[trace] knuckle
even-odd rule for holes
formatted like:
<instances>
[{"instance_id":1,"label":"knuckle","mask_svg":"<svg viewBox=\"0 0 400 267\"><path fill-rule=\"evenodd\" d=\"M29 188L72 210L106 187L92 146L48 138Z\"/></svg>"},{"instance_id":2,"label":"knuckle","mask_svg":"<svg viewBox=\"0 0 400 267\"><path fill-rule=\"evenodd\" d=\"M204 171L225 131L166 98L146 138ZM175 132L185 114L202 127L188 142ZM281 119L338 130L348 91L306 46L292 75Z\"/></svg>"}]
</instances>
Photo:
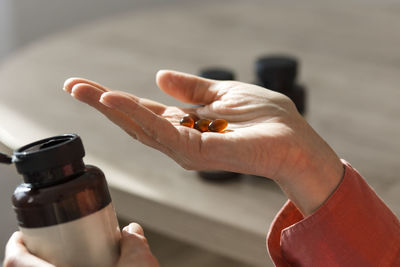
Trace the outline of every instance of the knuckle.
<instances>
[{"instance_id":1,"label":"knuckle","mask_svg":"<svg viewBox=\"0 0 400 267\"><path fill-rule=\"evenodd\" d=\"M144 129L151 138L157 142L160 143L160 139L159 132L155 129L159 127L152 127L150 128L146 128Z\"/></svg>"},{"instance_id":2,"label":"knuckle","mask_svg":"<svg viewBox=\"0 0 400 267\"><path fill-rule=\"evenodd\" d=\"M129 135L134 139L137 140L138 138L136 134L136 133L131 130L125 130L128 134Z\"/></svg>"},{"instance_id":3,"label":"knuckle","mask_svg":"<svg viewBox=\"0 0 400 267\"><path fill-rule=\"evenodd\" d=\"M191 163L187 161L180 161L178 162L181 167L186 170L194 170L194 169Z\"/></svg>"},{"instance_id":4,"label":"knuckle","mask_svg":"<svg viewBox=\"0 0 400 267\"><path fill-rule=\"evenodd\" d=\"M146 237L141 235L139 236L138 237L138 238L143 244L148 245L148 241Z\"/></svg>"},{"instance_id":5,"label":"knuckle","mask_svg":"<svg viewBox=\"0 0 400 267\"><path fill-rule=\"evenodd\" d=\"M179 164L182 168L186 170L190 170L190 168L187 164L180 162Z\"/></svg>"},{"instance_id":6,"label":"knuckle","mask_svg":"<svg viewBox=\"0 0 400 267\"><path fill-rule=\"evenodd\" d=\"M159 266L159 264L156 258L151 252L152 251L148 250L144 253L142 253L141 257L144 263L145 262L149 265L147 266L155 267Z\"/></svg>"},{"instance_id":7,"label":"knuckle","mask_svg":"<svg viewBox=\"0 0 400 267\"><path fill-rule=\"evenodd\" d=\"M19 261L17 256L15 255L11 256L6 257L3 263L3 266L6 267L14 267L18 266Z\"/></svg>"},{"instance_id":8,"label":"knuckle","mask_svg":"<svg viewBox=\"0 0 400 267\"><path fill-rule=\"evenodd\" d=\"M140 224L134 222L130 224L133 225L131 226L135 228L137 233L142 234L144 234L144 230Z\"/></svg>"}]
</instances>

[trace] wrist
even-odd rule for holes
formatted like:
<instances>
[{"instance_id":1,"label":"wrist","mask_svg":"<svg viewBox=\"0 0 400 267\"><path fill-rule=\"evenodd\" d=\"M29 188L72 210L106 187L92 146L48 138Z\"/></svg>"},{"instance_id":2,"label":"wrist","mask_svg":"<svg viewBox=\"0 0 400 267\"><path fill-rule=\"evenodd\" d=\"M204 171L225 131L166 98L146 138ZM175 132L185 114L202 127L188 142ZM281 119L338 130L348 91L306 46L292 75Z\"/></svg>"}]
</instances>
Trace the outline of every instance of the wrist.
<instances>
[{"instance_id":1,"label":"wrist","mask_svg":"<svg viewBox=\"0 0 400 267\"><path fill-rule=\"evenodd\" d=\"M344 168L342 163L339 158L333 150L311 127L305 120L296 132L298 137L292 148L289 149L288 155L285 164L282 164L282 169L277 176L275 180L283 191L305 216L310 214L320 207L329 197L335 190L340 183L343 176Z\"/></svg>"}]
</instances>

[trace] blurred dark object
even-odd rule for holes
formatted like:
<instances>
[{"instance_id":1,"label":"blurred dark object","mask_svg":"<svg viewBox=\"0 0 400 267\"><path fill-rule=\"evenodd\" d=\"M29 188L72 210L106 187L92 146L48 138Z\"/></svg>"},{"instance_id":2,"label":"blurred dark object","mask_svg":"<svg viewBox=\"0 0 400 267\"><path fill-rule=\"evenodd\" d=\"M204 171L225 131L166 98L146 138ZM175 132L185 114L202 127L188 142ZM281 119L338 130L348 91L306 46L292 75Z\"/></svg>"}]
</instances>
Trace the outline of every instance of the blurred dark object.
<instances>
[{"instance_id":1,"label":"blurred dark object","mask_svg":"<svg viewBox=\"0 0 400 267\"><path fill-rule=\"evenodd\" d=\"M284 94L290 98L295 104L300 114L304 115L306 110L306 88L301 85L296 84L296 78L299 67L299 62L295 57L286 55L271 55L259 57L256 61L255 71L257 78L256 84L277 92Z\"/></svg>"},{"instance_id":2,"label":"blurred dark object","mask_svg":"<svg viewBox=\"0 0 400 267\"><path fill-rule=\"evenodd\" d=\"M225 68L215 67L213 68L206 68L202 70L199 72L199 76L210 79L219 80L234 80L235 76L234 72ZM239 177L242 175L239 173L230 172L224 171L197 171L198 175L202 178L206 180L218 182L228 181Z\"/></svg>"},{"instance_id":3,"label":"blurred dark object","mask_svg":"<svg viewBox=\"0 0 400 267\"><path fill-rule=\"evenodd\" d=\"M224 68L215 67L213 68L208 68L204 69L199 72L199 76L210 79L219 80L235 80L235 76L234 72L228 69Z\"/></svg>"}]
</instances>

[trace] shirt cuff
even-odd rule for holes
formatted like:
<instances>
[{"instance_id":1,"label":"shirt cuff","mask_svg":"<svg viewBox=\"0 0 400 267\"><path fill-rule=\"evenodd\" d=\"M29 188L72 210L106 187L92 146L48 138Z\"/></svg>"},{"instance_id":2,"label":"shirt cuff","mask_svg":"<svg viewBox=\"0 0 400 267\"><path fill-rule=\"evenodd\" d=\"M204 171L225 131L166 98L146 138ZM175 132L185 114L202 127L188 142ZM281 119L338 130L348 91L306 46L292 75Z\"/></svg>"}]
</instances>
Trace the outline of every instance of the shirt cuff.
<instances>
[{"instance_id":1,"label":"shirt cuff","mask_svg":"<svg viewBox=\"0 0 400 267\"><path fill-rule=\"evenodd\" d=\"M270 228L267 239L267 244L270 255L276 266L290 266L294 265L305 266L391 266L400 256L400 224L397 218L359 174L350 164L342 160L345 167L344 177L335 191L319 209L305 218L293 203L288 200L275 218Z\"/></svg>"}]
</instances>

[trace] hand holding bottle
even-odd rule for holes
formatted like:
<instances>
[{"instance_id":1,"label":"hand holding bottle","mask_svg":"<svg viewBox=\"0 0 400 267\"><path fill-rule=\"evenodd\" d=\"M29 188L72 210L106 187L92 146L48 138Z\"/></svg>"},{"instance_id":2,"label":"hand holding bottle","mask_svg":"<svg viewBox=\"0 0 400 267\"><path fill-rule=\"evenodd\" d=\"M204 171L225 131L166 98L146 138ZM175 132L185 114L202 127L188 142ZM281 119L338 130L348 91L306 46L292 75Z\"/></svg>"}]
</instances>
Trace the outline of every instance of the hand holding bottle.
<instances>
[{"instance_id":1,"label":"hand holding bottle","mask_svg":"<svg viewBox=\"0 0 400 267\"><path fill-rule=\"evenodd\" d=\"M131 223L123 229L121 243L121 255L115 267L125 267L129 266L136 267L155 267L159 266L158 262L151 252L146 239L142 228L139 224ZM7 243L4 263L4 267L9 267L14 266L23 267L27 266L34 267L53 267L55 266L31 254L26 248L22 240L21 232L15 232L11 237Z\"/></svg>"}]
</instances>

